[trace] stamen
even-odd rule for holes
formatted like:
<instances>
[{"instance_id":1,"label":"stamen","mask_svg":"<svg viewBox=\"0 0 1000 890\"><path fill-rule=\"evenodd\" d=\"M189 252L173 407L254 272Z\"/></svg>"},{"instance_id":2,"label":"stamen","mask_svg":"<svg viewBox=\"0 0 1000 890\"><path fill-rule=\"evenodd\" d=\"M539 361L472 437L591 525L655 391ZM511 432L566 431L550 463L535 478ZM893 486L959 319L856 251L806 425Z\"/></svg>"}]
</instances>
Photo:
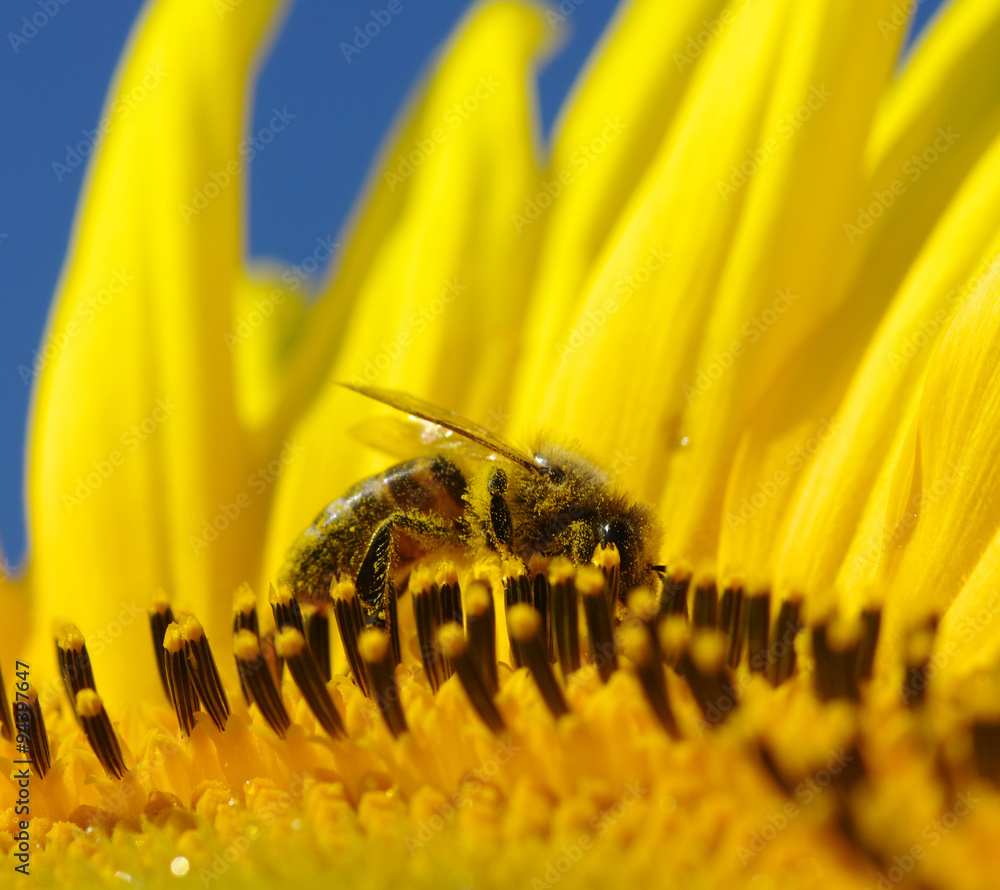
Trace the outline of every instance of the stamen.
<instances>
[{"instance_id":1,"label":"stamen","mask_svg":"<svg viewBox=\"0 0 1000 890\"><path fill-rule=\"evenodd\" d=\"M469 655L469 642L463 637L461 627L455 622L448 622L438 632L438 644L454 668L470 702L481 719L494 734L499 734L506 729L506 725L493 700L491 693Z\"/></svg>"},{"instance_id":2,"label":"stamen","mask_svg":"<svg viewBox=\"0 0 1000 890\"><path fill-rule=\"evenodd\" d=\"M291 722L284 705L273 675L261 651L261 645L256 635L248 629L241 629L234 634L233 649L241 685L248 690L251 701L256 703L266 722L279 737L283 738Z\"/></svg>"},{"instance_id":3,"label":"stamen","mask_svg":"<svg viewBox=\"0 0 1000 890\"><path fill-rule=\"evenodd\" d=\"M781 605L778 616L775 622L768 648L768 674L770 682L776 687L788 680L794 671L796 662L795 640L802 627L800 618L801 600L796 597L786 599Z\"/></svg>"},{"instance_id":4,"label":"stamen","mask_svg":"<svg viewBox=\"0 0 1000 890\"><path fill-rule=\"evenodd\" d=\"M366 671L369 688L392 735L397 738L409 729L399 699L399 690L395 680L391 648L391 640L388 633L378 628L368 628L359 635L358 642L358 650Z\"/></svg>"},{"instance_id":5,"label":"stamen","mask_svg":"<svg viewBox=\"0 0 1000 890\"><path fill-rule=\"evenodd\" d=\"M33 768L40 778L44 778L51 765L49 741L37 693L34 687L29 686L24 699L18 700L15 707L15 715L18 732L17 742L19 752L27 753ZM26 752L21 749L22 744L26 747Z\"/></svg>"},{"instance_id":6,"label":"stamen","mask_svg":"<svg viewBox=\"0 0 1000 890\"><path fill-rule=\"evenodd\" d=\"M605 594L609 616L612 624L614 621L617 605L622 595L621 587L620 556L617 546L613 544L609 545L599 544L596 549L591 561L603 574L605 581Z\"/></svg>"},{"instance_id":7,"label":"stamen","mask_svg":"<svg viewBox=\"0 0 1000 890\"><path fill-rule=\"evenodd\" d=\"M589 654L591 663L595 666L603 683L607 682L614 671L618 669L618 661L613 636L611 617L607 608L607 583L606 576L597 566L582 566L577 573L575 583L583 602L589 640Z\"/></svg>"},{"instance_id":8,"label":"stamen","mask_svg":"<svg viewBox=\"0 0 1000 890\"><path fill-rule=\"evenodd\" d=\"M499 691L499 683L496 650L496 629L495 606L491 590L485 581L477 579L471 582L466 593L466 630L468 637L467 656L473 665L484 689L490 698Z\"/></svg>"},{"instance_id":9,"label":"stamen","mask_svg":"<svg viewBox=\"0 0 1000 890\"><path fill-rule=\"evenodd\" d=\"M219 731L223 730L230 713L229 703L213 656L202 626L193 616L186 616L181 625L185 652L188 662L189 674L200 699L213 722Z\"/></svg>"},{"instance_id":10,"label":"stamen","mask_svg":"<svg viewBox=\"0 0 1000 890\"><path fill-rule=\"evenodd\" d=\"M441 612L442 623L453 621L461 626L464 622L461 591L455 564L450 561L443 561L440 565L436 574L435 579L440 590Z\"/></svg>"},{"instance_id":11,"label":"stamen","mask_svg":"<svg viewBox=\"0 0 1000 890\"><path fill-rule=\"evenodd\" d=\"M233 607L234 611L233 634L244 629L250 630L255 636L259 636L259 628L256 607L256 596L248 584L244 584L239 587L234 595Z\"/></svg>"},{"instance_id":12,"label":"stamen","mask_svg":"<svg viewBox=\"0 0 1000 890\"><path fill-rule=\"evenodd\" d=\"M580 668L579 630L579 600L575 583L575 567L568 558L558 557L549 565L548 578L551 595L552 630L559 663L564 681L573 672Z\"/></svg>"},{"instance_id":13,"label":"stamen","mask_svg":"<svg viewBox=\"0 0 1000 890\"><path fill-rule=\"evenodd\" d=\"M664 581L659 606L659 613L661 618L665 618L670 615L683 615L686 619L688 610L687 604L688 594L691 579L689 574L684 573L667 575Z\"/></svg>"},{"instance_id":14,"label":"stamen","mask_svg":"<svg viewBox=\"0 0 1000 890\"><path fill-rule=\"evenodd\" d=\"M84 688L95 689L95 684L88 651L82 634L74 624L68 624L63 626L56 640L58 662L65 689L71 703L75 703L77 694Z\"/></svg>"},{"instance_id":15,"label":"stamen","mask_svg":"<svg viewBox=\"0 0 1000 890\"><path fill-rule=\"evenodd\" d=\"M743 587L737 583L726 587L722 594L719 611L719 627L726 635L727 643L726 662L734 670L740 662L744 640L746 627L744 614L746 599Z\"/></svg>"},{"instance_id":16,"label":"stamen","mask_svg":"<svg viewBox=\"0 0 1000 890\"><path fill-rule=\"evenodd\" d=\"M334 615L351 672L359 688L366 696L370 696L366 673L358 649L358 638L364 628L364 616L354 583L349 578L332 583L331 593Z\"/></svg>"},{"instance_id":17,"label":"stamen","mask_svg":"<svg viewBox=\"0 0 1000 890\"><path fill-rule=\"evenodd\" d=\"M552 592L548 577L549 568L552 561L536 553L529 562L528 572L532 585L532 602L541 620L541 638L543 642L546 660L551 665L555 660L555 654L552 613Z\"/></svg>"},{"instance_id":18,"label":"stamen","mask_svg":"<svg viewBox=\"0 0 1000 890\"><path fill-rule=\"evenodd\" d=\"M0 669L0 735L9 741L13 741L15 737L14 727L11 721L11 713L6 693L6 688L2 673Z\"/></svg>"},{"instance_id":19,"label":"stamen","mask_svg":"<svg viewBox=\"0 0 1000 890\"><path fill-rule=\"evenodd\" d=\"M93 688L81 688L75 698L75 710L79 716L82 728L99 762L111 778L120 779L127 773L119 742L101 699Z\"/></svg>"},{"instance_id":20,"label":"stamen","mask_svg":"<svg viewBox=\"0 0 1000 890\"><path fill-rule=\"evenodd\" d=\"M542 635L542 617L532 606L523 603L512 606L507 613L508 625L512 646L516 643L521 658L533 677L545 702L553 716L557 718L570 712L553 672L552 667L546 656L545 645Z\"/></svg>"},{"instance_id":21,"label":"stamen","mask_svg":"<svg viewBox=\"0 0 1000 890\"><path fill-rule=\"evenodd\" d=\"M164 592L160 591L151 599L149 612L150 616L150 624L155 658L163 689L168 700L170 696L167 682L166 659L163 642L167 626L173 622L174 618L169 601Z\"/></svg>"},{"instance_id":22,"label":"stamen","mask_svg":"<svg viewBox=\"0 0 1000 890\"><path fill-rule=\"evenodd\" d=\"M824 701L839 698L859 699L857 676L858 648L860 635L860 625L839 616L835 616L828 622L813 628L813 646L815 661L815 683L818 696Z\"/></svg>"},{"instance_id":23,"label":"stamen","mask_svg":"<svg viewBox=\"0 0 1000 890\"><path fill-rule=\"evenodd\" d=\"M273 680L276 687L280 689L283 680L284 660L277 653L275 644L276 630L272 628L260 638L260 650L270 672Z\"/></svg>"},{"instance_id":24,"label":"stamen","mask_svg":"<svg viewBox=\"0 0 1000 890\"><path fill-rule=\"evenodd\" d=\"M727 641L724 634L713 629L695 629L688 650L681 658L680 671L686 678L705 719L711 725L718 725L738 706L738 700L726 668Z\"/></svg>"},{"instance_id":25,"label":"stamen","mask_svg":"<svg viewBox=\"0 0 1000 890\"><path fill-rule=\"evenodd\" d=\"M714 580L704 580L696 584L693 603L692 616L692 621L695 627L701 628L716 627L718 623L718 592Z\"/></svg>"},{"instance_id":26,"label":"stamen","mask_svg":"<svg viewBox=\"0 0 1000 890\"><path fill-rule=\"evenodd\" d=\"M409 585L421 659L429 683L435 695L441 685L451 674L451 666L439 651L437 633L444 621L443 614L446 605L441 601L445 590L434 579L427 567L419 566L410 574ZM447 610L449 615L455 614L451 598L451 588L449 585Z\"/></svg>"},{"instance_id":27,"label":"stamen","mask_svg":"<svg viewBox=\"0 0 1000 890\"><path fill-rule=\"evenodd\" d=\"M272 608L275 624L278 630L282 630L287 626L291 626L301 633L305 634L304 623L300 606L293 594L291 587L285 584L280 584L277 588L272 584L269 589L269 601Z\"/></svg>"},{"instance_id":28,"label":"stamen","mask_svg":"<svg viewBox=\"0 0 1000 890\"><path fill-rule=\"evenodd\" d=\"M905 642L905 677L902 692L903 699L907 707L914 708L923 704L925 700L931 651L937 626L937 617L929 617L922 625L911 629Z\"/></svg>"},{"instance_id":29,"label":"stamen","mask_svg":"<svg viewBox=\"0 0 1000 890\"><path fill-rule=\"evenodd\" d=\"M523 564L516 563L512 570L508 569L502 579L505 595L505 612L512 659L516 668L524 666L519 647L511 634L510 621L510 611L516 604L526 604L533 605L534 601L533 589Z\"/></svg>"},{"instance_id":30,"label":"stamen","mask_svg":"<svg viewBox=\"0 0 1000 890\"><path fill-rule=\"evenodd\" d=\"M751 594L748 598L746 613L746 618L749 668L751 672L766 675L768 671L768 661L770 606L771 597L770 590Z\"/></svg>"},{"instance_id":31,"label":"stamen","mask_svg":"<svg viewBox=\"0 0 1000 890\"><path fill-rule=\"evenodd\" d=\"M329 682L332 676L331 659L329 609L330 605L328 601L310 604L304 612L305 626L308 644L324 682Z\"/></svg>"},{"instance_id":32,"label":"stamen","mask_svg":"<svg viewBox=\"0 0 1000 890\"><path fill-rule=\"evenodd\" d=\"M287 627L276 635L276 651L284 658L297 685L320 724L332 738L342 738L346 736L343 722L329 693L319 665L301 632L291 627Z\"/></svg>"},{"instance_id":33,"label":"stamen","mask_svg":"<svg viewBox=\"0 0 1000 890\"><path fill-rule=\"evenodd\" d=\"M1000 721L995 719L989 720L980 719L973 723L972 728L973 748L977 770L980 776L996 784L1000 784Z\"/></svg>"},{"instance_id":34,"label":"stamen","mask_svg":"<svg viewBox=\"0 0 1000 890\"><path fill-rule=\"evenodd\" d=\"M867 681L872 678L876 648L879 636L881 621L881 609L877 607L868 607L861 612L862 631L858 646L858 656L856 673L859 681Z\"/></svg>"},{"instance_id":35,"label":"stamen","mask_svg":"<svg viewBox=\"0 0 1000 890\"><path fill-rule=\"evenodd\" d=\"M618 646L633 665L646 698L656 718L672 738L676 739L681 736L669 703L663 666L658 656L659 642L654 643L649 627L643 623L621 627L618 633ZM666 625L677 619L666 619Z\"/></svg>"},{"instance_id":36,"label":"stamen","mask_svg":"<svg viewBox=\"0 0 1000 890\"><path fill-rule=\"evenodd\" d=\"M179 623L173 622L166 629L163 642L169 699L178 719L181 733L190 737L195 721L194 713L199 710L198 696L192 681L182 633Z\"/></svg>"},{"instance_id":37,"label":"stamen","mask_svg":"<svg viewBox=\"0 0 1000 890\"><path fill-rule=\"evenodd\" d=\"M259 628L256 607L256 598L248 585L244 584L239 588L234 596L233 633L235 634L242 630L246 630L252 633L255 637L259 637ZM238 672L240 687L244 700L248 706L252 703L252 698L248 689L245 684L242 676Z\"/></svg>"}]
</instances>

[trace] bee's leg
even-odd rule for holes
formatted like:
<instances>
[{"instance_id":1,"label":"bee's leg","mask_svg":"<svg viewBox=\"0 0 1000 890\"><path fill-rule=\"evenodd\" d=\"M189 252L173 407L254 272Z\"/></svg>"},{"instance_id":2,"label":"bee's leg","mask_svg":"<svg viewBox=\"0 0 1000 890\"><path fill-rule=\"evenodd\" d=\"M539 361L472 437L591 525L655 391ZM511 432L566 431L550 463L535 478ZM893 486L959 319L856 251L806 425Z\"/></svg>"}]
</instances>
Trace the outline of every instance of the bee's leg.
<instances>
[{"instance_id":1,"label":"bee's leg","mask_svg":"<svg viewBox=\"0 0 1000 890\"><path fill-rule=\"evenodd\" d=\"M500 467L494 467L490 472L487 483L488 491L491 497L490 502L490 518L491 532L487 537L488 543L492 550L500 551L504 547L507 553L513 552L513 529L510 511L504 497L507 490L508 482L506 473Z\"/></svg>"},{"instance_id":2,"label":"bee's leg","mask_svg":"<svg viewBox=\"0 0 1000 890\"><path fill-rule=\"evenodd\" d=\"M449 523L427 514L399 511L392 514L380 523L373 534L357 573L356 584L358 595L364 608L366 625L387 630L391 637L396 663L401 659L396 612L396 595L392 579L394 566L397 560L400 541L407 541L407 557L411 559L428 552L441 543L455 541L456 529Z\"/></svg>"}]
</instances>

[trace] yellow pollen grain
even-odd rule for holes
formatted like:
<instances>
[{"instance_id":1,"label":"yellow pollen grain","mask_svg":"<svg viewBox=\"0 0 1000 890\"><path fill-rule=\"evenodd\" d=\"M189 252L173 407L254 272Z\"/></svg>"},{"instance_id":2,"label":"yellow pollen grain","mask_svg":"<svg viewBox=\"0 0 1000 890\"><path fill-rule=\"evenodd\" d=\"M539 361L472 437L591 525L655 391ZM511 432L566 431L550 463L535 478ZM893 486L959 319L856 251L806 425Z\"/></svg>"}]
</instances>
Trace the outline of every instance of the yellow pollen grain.
<instances>
[{"instance_id":1,"label":"yellow pollen grain","mask_svg":"<svg viewBox=\"0 0 1000 890\"><path fill-rule=\"evenodd\" d=\"M508 624L512 637L519 641L526 641L538 634L541 624L541 617L534 607L526 603L520 603L511 607L508 613Z\"/></svg>"},{"instance_id":2,"label":"yellow pollen grain","mask_svg":"<svg viewBox=\"0 0 1000 890\"><path fill-rule=\"evenodd\" d=\"M204 631L200 623L194 616L188 615L181 621L181 630L183 639L189 642L196 642L204 636Z\"/></svg>"},{"instance_id":3,"label":"yellow pollen grain","mask_svg":"<svg viewBox=\"0 0 1000 890\"><path fill-rule=\"evenodd\" d=\"M276 650L279 656L286 659L295 657L301 654L306 646L305 638L300 631L293 627L286 627L277 634L275 638L275 644Z\"/></svg>"},{"instance_id":4,"label":"yellow pollen grain","mask_svg":"<svg viewBox=\"0 0 1000 890\"><path fill-rule=\"evenodd\" d=\"M467 651L467 644L460 626L455 622L448 622L439 629L437 639L443 653L447 658L458 658Z\"/></svg>"},{"instance_id":5,"label":"yellow pollen grain","mask_svg":"<svg viewBox=\"0 0 1000 890\"><path fill-rule=\"evenodd\" d=\"M686 650L689 638L689 628L683 615L671 615L662 622L659 628L659 639L665 654L669 657L677 657Z\"/></svg>"},{"instance_id":6,"label":"yellow pollen grain","mask_svg":"<svg viewBox=\"0 0 1000 890\"><path fill-rule=\"evenodd\" d=\"M620 566L620 555L615 545L602 545L597 546L591 562L599 569L606 571L611 571Z\"/></svg>"},{"instance_id":7,"label":"yellow pollen grain","mask_svg":"<svg viewBox=\"0 0 1000 890\"><path fill-rule=\"evenodd\" d=\"M628 594L627 603L630 613L635 617L643 621L648 621L656 615L658 607L657 601L654 595L647 588L638 588Z\"/></svg>"},{"instance_id":8,"label":"yellow pollen grain","mask_svg":"<svg viewBox=\"0 0 1000 890\"><path fill-rule=\"evenodd\" d=\"M914 666L928 658L933 647L934 633L931 629L922 628L911 633L906 643L906 663L910 666Z\"/></svg>"},{"instance_id":9,"label":"yellow pollen grain","mask_svg":"<svg viewBox=\"0 0 1000 890\"><path fill-rule=\"evenodd\" d=\"M180 626L177 622L172 622L167 628L164 635L163 648L173 654L179 653L183 648L184 643L182 632Z\"/></svg>"},{"instance_id":10,"label":"yellow pollen grain","mask_svg":"<svg viewBox=\"0 0 1000 890\"><path fill-rule=\"evenodd\" d=\"M255 634L247 629L241 629L234 634L233 639L233 651L236 658L242 661L253 661L260 653L259 641Z\"/></svg>"},{"instance_id":11,"label":"yellow pollen grain","mask_svg":"<svg viewBox=\"0 0 1000 890\"><path fill-rule=\"evenodd\" d=\"M652 648L648 632L644 627L632 625L620 628L616 633L616 645L633 664L644 665L650 661L652 654Z\"/></svg>"},{"instance_id":12,"label":"yellow pollen grain","mask_svg":"<svg viewBox=\"0 0 1000 890\"><path fill-rule=\"evenodd\" d=\"M348 602L352 601L356 595L356 589L352 580L347 579L334 581L331 586L331 595L333 599Z\"/></svg>"},{"instance_id":13,"label":"yellow pollen grain","mask_svg":"<svg viewBox=\"0 0 1000 890\"><path fill-rule=\"evenodd\" d=\"M269 589L269 603L286 606L293 602L293 595L290 587L286 584L280 584L277 588L272 584Z\"/></svg>"},{"instance_id":14,"label":"yellow pollen grain","mask_svg":"<svg viewBox=\"0 0 1000 890\"><path fill-rule=\"evenodd\" d=\"M717 672L721 667L725 659L727 642L724 634L716 629L694 634L690 647L691 658L696 668L703 674L711 674Z\"/></svg>"},{"instance_id":15,"label":"yellow pollen grain","mask_svg":"<svg viewBox=\"0 0 1000 890\"><path fill-rule=\"evenodd\" d=\"M74 624L65 624L60 630L58 636L58 647L64 650L72 650L77 652L81 652L86 644L84 638L78 627Z\"/></svg>"},{"instance_id":16,"label":"yellow pollen grain","mask_svg":"<svg viewBox=\"0 0 1000 890\"><path fill-rule=\"evenodd\" d=\"M358 651L364 661L371 663L377 663L382 661L387 655L390 643L388 634L378 628L368 628L358 636Z\"/></svg>"},{"instance_id":17,"label":"yellow pollen grain","mask_svg":"<svg viewBox=\"0 0 1000 890\"><path fill-rule=\"evenodd\" d=\"M856 619L843 616L838 614L833 617L827 626L827 644L830 649L837 652L844 652L859 641L861 630L860 622Z\"/></svg>"},{"instance_id":18,"label":"yellow pollen grain","mask_svg":"<svg viewBox=\"0 0 1000 890\"><path fill-rule=\"evenodd\" d=\"M606 582L604 574L596 565L588 565L580 567L577 572L575 581L577 590L584 596L597 596L603 594Z\"/></svg>"},{"instance_id":19,"label":"yellow pollen grain","mask_svg":"<svg viewBox=\"0 0 1000 890\"><path fill-rule=\"evenodd\" d=\"M465 600L466 613L471 616L478 617L485 614L489 610L492 600L492 596L488 586L482 580L473 580L466 591Z\"/></svg>"},{"instance_id":20,"label":"yellow pollen grain","mask_svg":"<svg viewBox=\"0 0 1000 890\"><path fill-rule=\"evenodd\" d=\"M256 607L256 597L252 590L248 584L242 584L237 590L234 595L233 604L234 611L244 615L248 615L254 611Z\"/></svg>"},{"instance_id":21,"label":"yellow pollen grain","mask_svg":"<svg viewBox=\"0 0 1000 890\"><path fill-rule=\"evenodd\" d=\"M76 708L77 712L81 717L94 718L99 716L104 709L102 701L98 694L93 689L85 688L77 692L76 701Z\"/></svg>"},{"instance_id":22,"label":"yellow pollen grain","mask_svg":"<svg viewBox=\"0 0 1000 890\"><path fill-rule=\"evenodd\" d=\"M548 574L548 579L551 584L564 584L572 581L575 573L575 568L572 562L566 557L560 556L553 559L549 567Z\"/></svg>"},{"instance_id":23,"label":"yellow pollen grain","mask_svg":"<svg viewBox=\"0 0 1000 890\"><path fill-rule=\"evenodd\" d=\"M435 586L435 580L429 568L423 565L416 567L410 575L409 588L413 595L420 595L428 592Z\"/></svg>"}]
</instances>

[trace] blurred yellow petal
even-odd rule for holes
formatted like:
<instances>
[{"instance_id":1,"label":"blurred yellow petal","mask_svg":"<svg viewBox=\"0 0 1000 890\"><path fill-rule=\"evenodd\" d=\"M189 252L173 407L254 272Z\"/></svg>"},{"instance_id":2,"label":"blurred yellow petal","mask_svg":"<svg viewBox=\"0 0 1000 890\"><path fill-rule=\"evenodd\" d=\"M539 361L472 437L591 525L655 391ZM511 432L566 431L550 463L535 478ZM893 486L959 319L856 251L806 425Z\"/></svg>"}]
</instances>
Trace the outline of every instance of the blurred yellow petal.
<instances>
[{"instance_id":1,"label":"blurred yellow petal","mask_svg":"<svg viewBox=\"0 0 1000 890\"><path fill-rule=\"evenodd\" d=\"M322 300L344 315L336 356L323 391L292 433L305 452L282 478L270 532L265 577L271 577L291 541L326 504L386 460L359 446L348 429L373 406L337 385L339 381L400 387L501 427L512 381L507 373L517 355L529 282L537 249L536 231L519 232L513 221L524 197L539 188L531 78L547 29L538 9L515 3L499 2L477 6L461 25L417 105L384 156L384 165L370 185L370 205L345 250L344 263Z\"/></svg>"},{"instance_id":2,"label":"blurred yellow petal","mask_svg":"<svg viewBox=\"0 0 1000 890\"><path fill-rule=\"evenodd\" d=\"M236 14L222 16L209 4L176 0L151 7L138 25L104 113L110 127L91 168L50 328L67 333L67 347L40 374L34 407L28 472L30 548L38 626L46 637L53 618L73 613L84 631L106 640L98 668L108 679L130 676L126 667L148 651L144 613L145 598L158 586L182 591L209 626L219 629L228 618L228 604L209 594L231 588L254 571L253 545L261 536L270 496L247 491L247 476L265 455L255 454L235 407L232 357L223 337L232 329L231 301L241 276L246 109L252 74L274 17L275 3L246 2ZM277 108L269 124L276 132L287 125L292 112ZM151 677L130 681L131 692L152 687ZM212 523L230 526L205 540ZM111 699L123 692L111 686Z\"/></svg>"},{"instance_id":3,"label":"blurred yellow petal","mask_svg":"<svg viewBox=\"0 0 1000 890\"><path fill-rule=\"evenodd\" d=\"M776 587L783 593L826 595L836 584L855 610L868 597L868 584L877 564L888 488L911 411L915 409L933 346L1000 246L996 233L1000 228L1000 178L998 174L999 140L968 178L913 267L866 352L836 416L836 432L809 471L792 508L778 559Z\"/></svg>"},{"instance_id":4,"label":"blurred yellow petal","mask_svg":"<svg viewBox=\"0 0 1000 890\"><path fill-rule=\"evenodd\" d=\"M782 43L784 11L777 2L751 3L707 46L657 153L596 258L557 340L532 347L545 350L547 362L519 388L511 429L535 428L541 416L551 428L586 443L586 448L609 464L619 458L619 480L647 499L658 497L669 462L665 457L681 443L680 420L685 399L681 389L712 307L712 297L743 202L737 197L724 201L718 187L746 157L746 148L757 144ZM742 101L731 102L733 83L742 84Z\"/></svg>"},{"instance_id":5,"label":"blurred yellow petal","mask_svg":"<svg viewBox=\"0 0 1000 890\"><path fill-rule=\"evenodd\" d=\"M987 275L957 314L931 361L918 411L907 439L887 507L884 552L875 583L886 587L887 647L893 644L900 629L943 614L974 570L1000 525L1000 367L995 359L1000 352L1000 269Z\"/></svg>"},{"instance_id":6,"label":"blurred yellow petal","mask_svg":"<svg viewBox=\"0 0 1000 890\"><path fill-rule=\"evenodd\" d=\"M526 344L519 363L516 391L524 390L552 365L552 343L560 339L578 307L582 285L619 216L654 160L707 46L743 12L745 0L728 4L715 0L676 4L645 0L624 5L565 105L565 117L557 124L550 161L539 194L525 196L522 210L523 226L542 230L542 246L525 328Z\"/></svg>"}]
</instances>

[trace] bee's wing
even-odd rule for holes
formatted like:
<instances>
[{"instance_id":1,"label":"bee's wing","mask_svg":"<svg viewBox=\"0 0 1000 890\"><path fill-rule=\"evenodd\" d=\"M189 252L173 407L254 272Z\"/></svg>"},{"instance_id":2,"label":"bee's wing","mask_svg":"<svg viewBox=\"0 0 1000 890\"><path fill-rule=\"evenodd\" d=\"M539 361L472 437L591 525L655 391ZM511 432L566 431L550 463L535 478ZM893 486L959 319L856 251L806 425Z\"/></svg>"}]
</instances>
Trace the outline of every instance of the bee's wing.
<instances>
[{"instance_id":1,"label":"bee's wing","mask_svg":"<svg viewBox=\"0 0 1000 890\"><path fill-rule=\"evenodd\" d=\"M372 387L342 384L347 388L427 422L423 424L403 421L384 423L376 436L367 435L368 430L355 428L364 440L378 448L401 456L404 449L411 457L413 453L451 444L455 434L491 452L502 456L534 472L543 472L543 468L534 462L530 456L519 451L483 427L453 413L400 391Z\"/></svg>"}]
</instances>

